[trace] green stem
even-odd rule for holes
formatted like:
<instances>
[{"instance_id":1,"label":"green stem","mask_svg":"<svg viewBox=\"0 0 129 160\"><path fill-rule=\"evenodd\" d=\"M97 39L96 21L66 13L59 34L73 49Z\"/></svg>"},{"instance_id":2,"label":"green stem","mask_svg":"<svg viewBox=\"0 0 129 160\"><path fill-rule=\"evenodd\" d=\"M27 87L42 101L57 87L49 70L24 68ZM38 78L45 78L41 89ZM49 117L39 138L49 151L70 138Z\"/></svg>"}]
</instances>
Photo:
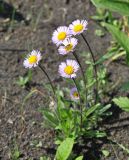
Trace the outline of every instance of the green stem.
<instances>
[{"instance_id":1,"label":"green stem","mask_svg":"<svg viewBox=\"0 0 129 160\"><path fill-rule=\"evenodd\" d=\"M81 97L78 86L74 78L72 78L73 82L74 82L75 86L77 89L79 95L80 105L80 111L81 115L80 120L80 128L82 131L82 120L83 122L82 113L82 104Z\"/></svg>"},{"instance_id":2,"label":"green stem","mask_svg":"<svg viewBox=\"0 0 129 160\"><path fill-rule=\"evenodd\" d=\"M95 75L96 82L95 93L95 104L98 98L98 81L97 72L97 68L95 64L96 63L94 55L92 50L89 44L89 43L83 34L81 34L82 37L88 47L89 50L94 64L93 66Z\"/></svg>"},{"instance_id":3,"label":"green stem","mask_svg":"<svg viewBox=\"0 0 129 160\"><path fill-rule=\"evenodd\" d=\"M79 65L82 73L84 83L85 87L86 97L86 105L87 103L87 97L88 95L87 90L87 86L86 88L87 84L86 86L87 83L83 69L83 68L77 55L75 51L74 50L73 54Z\"/></svg>"},{"instance_id":4,"label":"green stem","mask_svg":"<svg viewBox=\"0 0 129 160\"><path fill-rule=\"evenodd\" d=\"M53 91L54 97L55 95L55 90L51 80L49 76L43 67L39 64L39 67L46 76L50 84Z\"/></svg>"}]
</instances>

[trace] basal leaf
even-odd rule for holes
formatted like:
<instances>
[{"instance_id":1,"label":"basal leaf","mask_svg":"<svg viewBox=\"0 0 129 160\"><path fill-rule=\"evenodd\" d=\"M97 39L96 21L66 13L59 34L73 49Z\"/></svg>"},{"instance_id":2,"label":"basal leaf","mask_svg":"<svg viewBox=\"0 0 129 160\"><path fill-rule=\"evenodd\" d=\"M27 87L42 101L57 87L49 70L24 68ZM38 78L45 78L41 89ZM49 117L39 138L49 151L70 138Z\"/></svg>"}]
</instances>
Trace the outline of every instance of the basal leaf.
<instances>
[{"instance_id":1,"label":"basal leaf","mask_svg":"<svg viewBox=\"0 0 129 160\"><path fill-rule=\"evenodd\" d=\"M67 160L67 159L69 156L71 152L73 147L74 141L72 138L66 138L60 145L57 150L56 154L55 158L56 156L56 160Z\"/></svg>"}]
</instances>

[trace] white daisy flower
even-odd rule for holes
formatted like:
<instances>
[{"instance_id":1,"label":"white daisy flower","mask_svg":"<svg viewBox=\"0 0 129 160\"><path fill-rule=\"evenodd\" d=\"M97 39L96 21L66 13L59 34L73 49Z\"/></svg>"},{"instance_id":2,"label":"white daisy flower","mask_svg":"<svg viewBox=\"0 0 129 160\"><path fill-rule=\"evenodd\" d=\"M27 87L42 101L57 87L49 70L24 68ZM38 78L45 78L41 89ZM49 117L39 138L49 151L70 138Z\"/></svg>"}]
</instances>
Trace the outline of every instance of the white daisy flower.
<instances>
[{"instance_id":1,"label":"white daisy flower","mask_svg":"<svg viewBox=\"0 0 129 160\"><path fill-rule=\"evenodd\" d=\"M76 20L71 23L73 24L70 24L69 28L72 34L75 35L81 34L84 30L88 30L87 29L88 22L85 20Z\"/></svg>"},{"instance_id":2,"label":"white daisy flower","mask_svg":"<svg viewBox=\"0 0 129 160\"><path fill-rule=\"evenodd\" d=\"M70 91L70 95L71 99L76 100L80 99L79 98L79 95L76 87L72 88Z\"/></svg>"},{"instance_id":3,"label":"white daisy flower","mask_svg":"<svg viewBox=\"0 0 129 160\"><path fill-rule=\"evenodd\" d=\"M58 71L62 77L69 78L75 78L76 76L76 72L78 71L79 67L78 63L74 60L66 60L66 62L62 62L59 66L59 70Z\"/></svg>"},{"instance_id":4,"label":"white daisy flower","mask_svg":"<svg viewBox=\"0 0 129 160\"><path fill-rule=\"evenodd\" d=\"M66 38L70 37L70 31L68 27L64 26L62 26L58 27L53 33L52 38L53 43L55 43L58 47L61 43L62 45L62 43Z\"/></svg>"},{"instance_id":5,"label":"white daisy flower","mask_svg":"<svg viewBox=\"0 0 129 160\"><path fill-rule=\"evenodd\" d=\"M42 57L40 51L34 50L27 56L28 57L24 60L23 64L25 68L29 68L36 67L41 59Z\"/></svg>"},{"instance_id":6,"label":"white daisy flower","mask_svg":"<svg viewBox=\"0 0 129 160\"><path fill-rule=\"evenodd\" d=\"M64 39L63 44L65 46L61 46L58 48L59 54L65 55L70 52L74 52L73 51L76 46L78 42L79 41L75 38L69 38L65 40Z\"/></svg>"}]
</instances>

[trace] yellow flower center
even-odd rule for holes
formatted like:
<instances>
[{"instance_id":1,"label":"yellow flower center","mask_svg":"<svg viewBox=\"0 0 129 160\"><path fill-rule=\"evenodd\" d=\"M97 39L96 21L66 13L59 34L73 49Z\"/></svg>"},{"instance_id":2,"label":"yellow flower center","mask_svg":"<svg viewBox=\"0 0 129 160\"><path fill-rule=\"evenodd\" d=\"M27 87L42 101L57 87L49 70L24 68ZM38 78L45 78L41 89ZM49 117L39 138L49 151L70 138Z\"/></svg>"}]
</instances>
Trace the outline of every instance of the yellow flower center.
<instances>
[{"instance_id":1,"label":"yellow flower center","mask_svg":"<svg viewBox=\"0 0 129 160\"><path fill-rule=\"evenodd\" d=\"M65 67L64 72L69 75L73 74L74 73L74 69L73 66L68 65L68 66Z\"/></svg>"},{"instance_id":2,"label":"yellow flower center","mask_svg":"<svg viewBox=\"0 0 129 160\"><path fill-rule=\"evenodd\" d=\"M66 37L66 32L60 32L58 35L58 40L64 40Z\"/></svg>"},{"instance_id":3,"label":"yellow flower center","mask_svg":"<svg viewBox=\"0 0 129 160\"><path fill-rule=\"evenodd\" d=\"M83 30L83 28L84 28L82 24L79 24L74 26L74 30L75 32L79 32Z\"/></svg>"},{"instance_id":4,"label":"yellow flower center","mask_svg":"<svg viewBox=\"0 0 129 160\"><path fill-rule=\"evenodd\" d=\"M69 44L66 46L65 47L66 52L67 51L71 51L73 47L73 45L71 43Z\"/></svg>"},{"instance_id":5,"label":"yellow flower center","mask_svg":"<svg viewBox=\"0 0 129 160\"><path fill-rule=\"evenodd\" d=\"M31 55L28 59L29 63L32 64L36 63L37 61L37 56L35 55Z\"/></svg>"},{"instance_id":6,"label":"yellow flower center","mask_svg":"<svg viewBox=\"0 0 129 160\"><path fill-rule=\"evenodd\" d=\"M77 98L79 97L78 92L76 90L73 94L74 97Z\"/></svg>"}]
</instances>

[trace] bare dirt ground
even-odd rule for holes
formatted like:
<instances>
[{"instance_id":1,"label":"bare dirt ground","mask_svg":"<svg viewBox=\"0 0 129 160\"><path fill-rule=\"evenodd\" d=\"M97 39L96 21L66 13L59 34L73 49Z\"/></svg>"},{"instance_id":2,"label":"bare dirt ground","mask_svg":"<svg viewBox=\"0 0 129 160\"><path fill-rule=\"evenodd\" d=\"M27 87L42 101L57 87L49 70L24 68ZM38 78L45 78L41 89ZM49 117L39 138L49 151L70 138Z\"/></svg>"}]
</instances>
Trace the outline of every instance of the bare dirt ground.
<instances>
[{"instance_id":1,"label":"bare dirt ground","mask_svg":"<svg viewBox=\"0 0 129 160\"><path fill-rule=\"evenodd\" d=\"M40 157L46 155L53 160L56 147L54 144L54 131L46 129L42 126L43 120L42 116L38 111L38 107L47 107L49 100L49 93L44 89L43 85L47 83L46 78L43 76L38 68L33 71L33 78L31 83L33 87L39 90L43 94L37 93L31 97L31 100L28 100L24 106L24 124L21 118L21 105L25 96L29 93L29 91L18 86L16 82L19 76L23 76L27 74L27 70L22 66L24 55L29 52L26 50L36 49L40 49L44 54L42 62L46 68L53 81L57 84L62 81L59 77L57 70L59 62L64 58L57 54L57 50L51 42L51 37L54 29L61 25L67 25L77 18L89 20L89 25L87 33L85 33L93 49L96 54L96 58L101 57L105 52L110 43L110 36L108 33L102 38L95 36L94 31L100 27L93 21L89 17L95 13L95 9L89 1L90 0L49 0L51 1L43 0L8 0L0 3L4 3L5 10L0 15L0 160L10 160L12 152L17 145L21 154L19 159L24 160L39 160ZM111 144L104 143L98 140L97 142L91 143L89 151L86 143L82 150L78 150L79 153L83 152L87 156L83 159L88 160L118 160L117 155L120 160L127 160L129 156L121 149L114 145L112 148ZM121 111L115 107L116 108L112 108L113 112L113 118L106 119L105 123L105 127L110 135L118 142L129 148L129 115L126 113ZM121 82L125 82L129 77L129 69L122 61L117 61L110 64L107 71L110 73L110 83L116 82L120 77ZM102 157L101 150L106 149L110 151L110 156L106 158ZM86 50L84 44L80 42L80 47L78 47L78 52ZM13 7L16 9L15 15L13 18ZM115 95L111 92L109 94L111 98ZM13 22L9 19L14 18ZM118 90L114 90L115 94ZM117 93L119 96L121 93Z\"/></svg>"}]
</instances>

